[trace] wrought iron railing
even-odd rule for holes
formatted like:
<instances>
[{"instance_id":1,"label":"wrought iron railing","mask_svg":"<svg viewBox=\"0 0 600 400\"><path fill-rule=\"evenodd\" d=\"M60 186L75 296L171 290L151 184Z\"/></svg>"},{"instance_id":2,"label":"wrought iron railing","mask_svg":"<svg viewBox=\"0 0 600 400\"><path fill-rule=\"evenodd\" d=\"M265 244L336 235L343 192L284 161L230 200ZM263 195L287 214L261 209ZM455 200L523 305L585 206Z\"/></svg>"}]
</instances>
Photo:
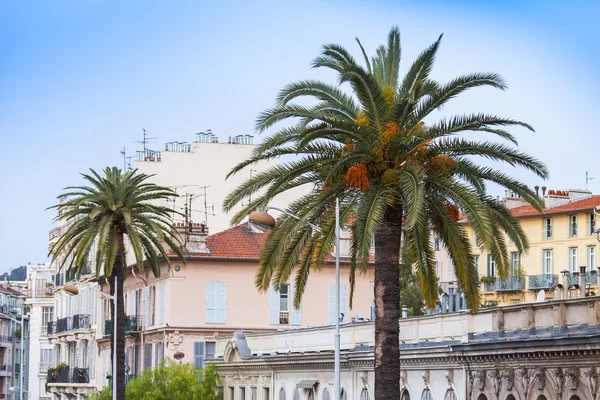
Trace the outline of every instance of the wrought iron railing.
<instances>
[{"instance_id":1,"label":"wrought iron railing","mask_svg":"<svg viewBox=\"0 0 600 400\"><path fill-rule=\"evenodd\" d=\"M540 275L529 275L529 283L528 288L531 290L536 290L549 289L556 286L558 283L558 275L554 274L544 274Z\"/></svg>"},{"instance_id":2,"label":"wrought iron railing","mask_svg":"<svg viewBox=\"0 0 600 400\"><path fill-rule=\"evenodd\" d=\"M510 276L506 278L497 278L496 281L497 291L520 291L525 289L525 281L524 277L520 276Z\"/></svg>"},{"instance_id":3,"label":"wrought iron railing","mask_svg":"<svg viewBox=\"0 0 600 400\"><path fill-rule=\"evenodd\" d=\"M140 332L142 327L141 324L141 319L139 315L131 315L125 317L125 334L131 334ZM112 320L106 320L104 328L104 336L111 336L113 328Z\"/></svg>"},{"instance_id":4,"label":"wrought iron railing","mask_svg":"<svg viewBox=\"0 0 600 400\"><path fill-rule=\"evenodd\" d=\"M47 374L47 379L48 383L89 383L89 368L74 368L64 367L59 369L52 368L48 369Z\"/></svg>"},{"instance_id":5,"label":"wrought iron railing","mask_svg":"<svg viewBox=\"0 0 600 400\"><path fill-rule=\"evenodd\" d=\"M594 285L597 284L597 271L590 271L585 273L585 283ZM568 284L569 286L574 285L578 285L579 283L579 273L569 273L568 278Z\"/></svg>"},{"instance_id":6,"label":"wrought iron railing","mask_svg":"<svg viewBox=\"0 0 600 400\"><path fill-rule=\"evenodd\" d=\"M73 316L73 330L88 329L89 329L91 325L90 320L90 316L86 314L78 314Z\"/></svg>"},{"instance_id":7,"label":"wrought iron railing","mask_svg":"<svg viewBox=\"0 0 600 400\"><path fill-rule=\"evenodd\" d=\"M90 329L91 325L90 316L87 314L77 314L72 317L62 318L57 320L53 322L48 322L46 329L48 335L52 335L70 331L86 329Z\"/></svg>"},{"instance_id":8,"label":"wrought iron railing","mask_svg":"<svg viewBox=\"0 0 600 400\"><path fill-rule=\"evenodd\" d=\"M0 335L0 342L4 342L9 343L7 342L12 342L12 335Z\"/></svg>"}]
</instances>

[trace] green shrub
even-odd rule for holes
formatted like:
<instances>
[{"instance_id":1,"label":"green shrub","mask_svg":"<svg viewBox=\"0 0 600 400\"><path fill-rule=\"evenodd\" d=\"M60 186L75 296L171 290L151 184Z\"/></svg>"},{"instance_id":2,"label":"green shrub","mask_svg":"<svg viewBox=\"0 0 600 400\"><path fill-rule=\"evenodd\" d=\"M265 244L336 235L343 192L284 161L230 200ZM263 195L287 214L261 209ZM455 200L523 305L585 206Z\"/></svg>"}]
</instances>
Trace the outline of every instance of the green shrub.
<instances>
[{"instance_id":1,"label":"green shrub","mask_svg":"<svg viewBox=\"0 0 600 400\"><path fill-rule=\"evenodd\" d=\"M170 359L164 359L155 370L146 369L128 383L126 390L126 400L222 400L222 395L219 391L220 380L212 365L203 370L198 369L192 363L181 363L175 362ZM112 392L110 387L106 387L100 392L92 396L90 400L112 400Z\"/></svg>"}]
</instances>

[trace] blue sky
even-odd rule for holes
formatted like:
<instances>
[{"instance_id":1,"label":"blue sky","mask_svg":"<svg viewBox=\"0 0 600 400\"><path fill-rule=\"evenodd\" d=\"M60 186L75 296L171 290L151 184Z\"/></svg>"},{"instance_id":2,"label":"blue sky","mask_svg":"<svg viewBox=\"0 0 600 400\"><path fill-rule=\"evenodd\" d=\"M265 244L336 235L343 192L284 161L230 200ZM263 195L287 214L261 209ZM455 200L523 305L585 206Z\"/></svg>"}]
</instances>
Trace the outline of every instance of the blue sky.
<instances>
[{"instance_id":1,"label":"blue sky","mask_svg":"<svg viewBox=\"0 0 600 400\"><path fill-rule=\"evenodd\" d=\"M508 92L481 90L472 92L440 111L439 116L467 112L491 112L527 121L537 129L535 134L517 129L522 149L547 162L552 176L546 186L560 190L585 186L585 170L596 176L589 188L600 193L600 170L597 166L596 133L600 63L596 27L600 6L591 1L501 1L314 1L212 2L190 1L54 1L3 1L0 5L0 156L0 207L4 212L0 232L1 272L22 264L46 261L48 231L52 228L53 212L46 211L64 186L79 183L78 172L122 164L119 151L124 145L130 154L137 150L143 127L157 140L153 147L160 149L165 141L193 141L193 133L210 128L221 137L252 132L256 115L271 104L278 90L289 81L310 78L332 79L331 75L310 69L309 64L324 43L337 42L358 53L353 37L359 36L369 52L384 41L391 25L399 24L402 34L404 67L441 33L445 33L433 76L443 81L465 72L490 71L500 72L510 84ZM519 173L519 177L531 186L541 183L530 175Z\"/></svg>"}]
</instances>

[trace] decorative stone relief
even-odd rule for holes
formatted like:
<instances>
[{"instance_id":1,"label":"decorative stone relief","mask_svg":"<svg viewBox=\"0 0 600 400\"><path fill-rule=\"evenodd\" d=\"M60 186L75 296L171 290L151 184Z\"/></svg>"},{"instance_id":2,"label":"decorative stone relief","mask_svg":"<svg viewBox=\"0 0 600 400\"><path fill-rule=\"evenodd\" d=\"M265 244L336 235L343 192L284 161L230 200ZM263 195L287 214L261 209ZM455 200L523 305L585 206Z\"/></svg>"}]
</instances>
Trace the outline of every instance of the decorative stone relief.
<instances>
[{"instance_id":1,"label":"decorative stone relief","mask_svg":"<svg viewBox=\"0 0 600 400\"><path fill-rule=\"evenodd\" d=\"M537 386L540 391L544 391L546 381L545 368L539 368L534 370L533 374L533 378L532 380L533 382L537 382Z\"/></svg>"},{"instance_id":2,"label":"decorative stone relief","mask_svg":"<svg viewBox=\"0 0 600 400\"><path fill-rule=\"evenodd\" d=\"M368 384L368 374L367 372L363 372L360 376L361 381L364 389L365 388L366 388ZM402 379L402 375L401 373L401 377Z\"/></svg>"},{"instance_id":3,"label":"decorative stone relief","mask_svg":"<svg viewBox=\"0 0 600 400\"><path fill-rule=\"evenodd\" d=\"M560 398L563 395L565 386L565 375L562 369L562 368L559 367L552 370L552 374L554 378L554 384L556 392Z\"/></svg>"},{"instance_id":4,"label":"decorative stone relief","mask_svg":"<svg viewBox=\"0 0 600 400\"><path fill-rule=\"evenodd\" d=\"M566 379L566 382L571 390L577 390L579 383L579 381L581 376L580 369L577 367L573 367L566 369L565 375Z\"/></svg>"},{"instance_id":5,"label":"decorative stone relief","mask_svg":"<svg viewBox=\"0 0 600 400\"><path fill-rule=\"evenodd\" d=\"M444 374L448 383L449 387L451 387L453 383L454 379L454 370L450 369Z\"/></svg>"},{"instance_id":6,"label":"decorative stone relief","mask_svg":"<svg viewBox=\"0 0 600 400\"><path fill-rule=\"evenodd\" d=\"M496 398L498 398L501 388L501 376L498 370L494 369L495 370L488 371L488 375L491 381L493 390L496 396Z\"/></svg>"},{"instance_id":7,"label":"decorative stone relief","mask_svg":"<svg viewBox=\"0 0 600 400\"><path fill-rule=\"evenodd\" d=\"M406 387L407 383L407 371L405 370L401 370L400 375L401 381L401 385L404 387Z\"/></svg>"},{"instance_id":8,"label":"decorative stone relief","mask_svg":"<svg viewBox=\"0 0 600 400\"><path fill-rule=\"evenodd\" d=\"M598 391L600 377L597 370L597 367L590 367L588 371L585 372L585 376L587 377L588 381L588 385L593 398L596 398Z\"/></svg>"},{"instance_id":9,"label":"decorative stone relief","mask_svg":"<svg viewBox=\"0 0 600 400\"><path fill-rule=\"evenodd\" d=\"M176 332L170 333L168 334L167 341L168 345L175 349L176 350L178 350L180 345L182 344L184 339L183 340L184 335L179 333L179 331L174 331Z\"/></svg>"},{"instance_id":10,"label":"decorative stone relief","mask_svg":"<svg viewBox=\"0 0 600 400\"><path fill-rule=\"evenodd\" d=\"M484 370L479 370L475 372L475 377L477 381L477 386L479 390L479 391L483 391L485 389L486 383L486 371Z\"/></svg>"},{"instance_id":11,"label":"decorative stone relief","mask_svg":"<svg viewBox=\"0 0 600 400\"><path fill-rule=\"evenodd\" d=\"M430 372L429 370L425 370L422 375L423 380L426 387L428 387L430 383Z\"/></svg>"},{"instance_id":12,"label":"decorative stone relief","mask_svg":"<svg viewBox=\"0 0 600 400\"><path fill-rule=\"evenodd\" d=\"M518 371L518 378L520 382L525 399L526 398L528 394L530 386L531 380L531 373L525 368L523 368Z\"/></svg>"},{"instance_id":13,"label":"decorative stone relief","mask_svg":"<svg viewBox=\"0 0 600 400\"><path fill-rule=\"evenodd\" d=\"M514 387L515 379L515 371L512 369L508 369L503 371L501 375L502 379L506 382L506 387L507 391L512 391Z\"/></svg>"}]
</instances>

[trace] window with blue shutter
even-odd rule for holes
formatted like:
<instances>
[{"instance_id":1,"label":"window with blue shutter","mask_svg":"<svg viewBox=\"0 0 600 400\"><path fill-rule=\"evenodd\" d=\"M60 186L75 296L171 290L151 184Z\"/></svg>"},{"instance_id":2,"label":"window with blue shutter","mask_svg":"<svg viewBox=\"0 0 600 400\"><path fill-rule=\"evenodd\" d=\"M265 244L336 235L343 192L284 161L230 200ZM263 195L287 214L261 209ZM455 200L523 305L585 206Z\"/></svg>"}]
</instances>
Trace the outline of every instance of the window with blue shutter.
<instances>
[{"instance_id":1,"label":"window with blue shutter","mask_svg":"<svg viewBox=\"0 0 600 400\"><path fill-rule=\"evenodd\" d=\"M166 321L164 321L165 301L165 283L161 282L159 286L159 323L162 324Z\"/></svg>"},{"instance_id":2,"label":"window with blue shutter","mask_svg":"<svg viewBox=\"0 0 600 400\"><path fill-rule=\"evenodd\" d=\"M291 314L290 323L293 325L300 325L301 323L301 312L300 308L295 308L294 305L295 289L295 285L291 283L290 288L290 294Z\"/></svg>"},{"instance_id":3,"label":"window with blue shutter","mask_svg":"<svg viewBox=\"0 0 600 400\"><path fill-rule=\"evenodd\" d=\"M204 367L204 342L195 342L194 345L194 362L195 366L201 369L205 368Z\"/></svg>"},{"instance_id":4,"label":"window with blue shutter","mask_svg":"<svg viewBox=\"0 0 600 400\"><path fill-rule=\"evenodd\" d=\"M349 320L349 294L347 285L340 285L340 313L339 317L341 323L347 323ZM331 285L328 289L328 324L335 324L336 312L336 285Z\"/></svg>"},{"instance_id":5,"label":"window with blue shutter","mask_svg":"<svg viewBox=\"0 0 600 400\"><path fill-rule=\"evenodd\" d=\"M226 282L206 282L206 323L226 323Z\"/></svg>"},{"instance_id":6,"label":"window with blue shutter","mask_svg":"<svg viewBox=\"0 0 600 400\"><path fill-rule=\"evenodd\" d=\"M270 296L270 303L269 324L279 324L280 300L279 294L272 285L269 292Z\"/></svg>"}]
</instances>

